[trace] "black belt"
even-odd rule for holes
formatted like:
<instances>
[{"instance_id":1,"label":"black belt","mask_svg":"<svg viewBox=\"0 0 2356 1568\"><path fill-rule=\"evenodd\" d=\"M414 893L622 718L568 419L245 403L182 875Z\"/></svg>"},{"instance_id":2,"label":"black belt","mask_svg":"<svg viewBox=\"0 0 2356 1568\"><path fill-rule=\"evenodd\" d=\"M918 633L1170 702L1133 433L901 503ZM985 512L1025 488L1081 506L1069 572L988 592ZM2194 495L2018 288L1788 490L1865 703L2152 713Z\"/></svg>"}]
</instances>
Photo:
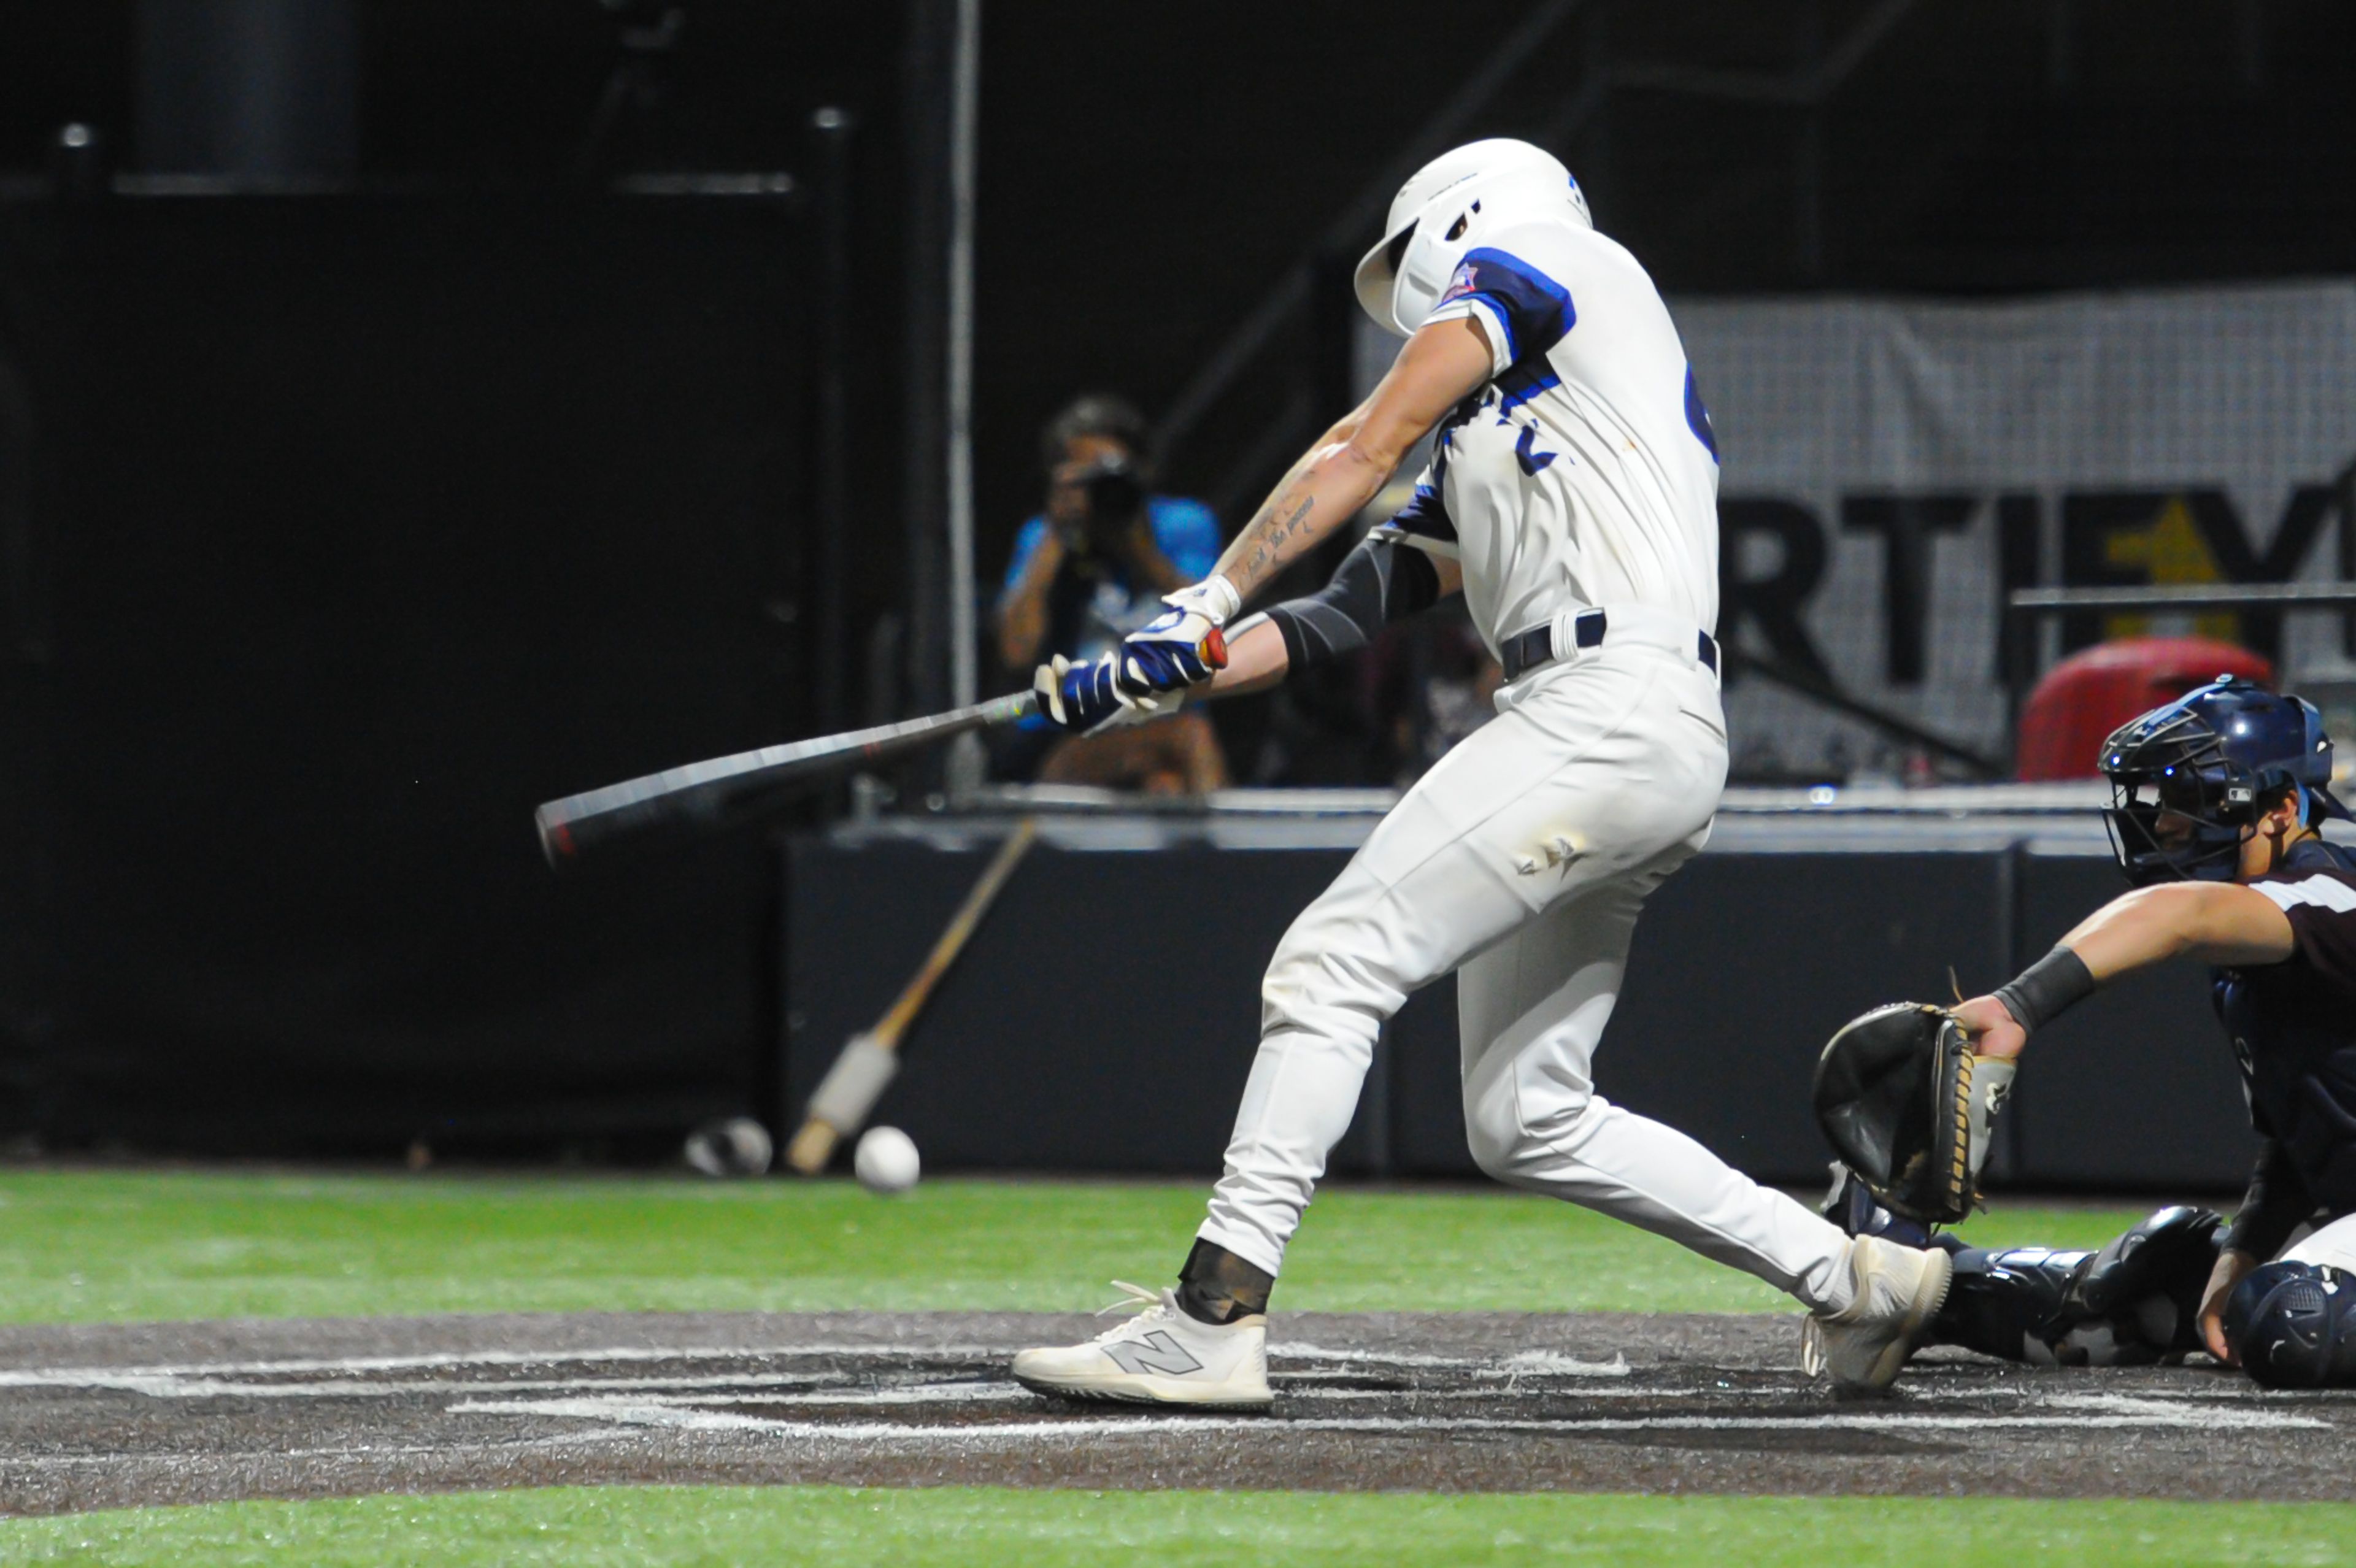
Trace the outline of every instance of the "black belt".
<instances>
[{"instance_id":1,"label":"black belt","mask_svg":"<svg viewBox=\"0 0 2356 1568\"><path fill-rule=\"evenodd\" d=\"M1553 623L1544 623L1505 639L1500 646L1505 679L1509 682L1559 656L1554 641ZM1602 645L1609 627L1605 610L1590 609L1579 613L1572 621L1573 645L1581 650ZM1715 676L1720 671L1718 645L1708 631L1697 632L1697 659Z\"/></svg>"}]
</instances>

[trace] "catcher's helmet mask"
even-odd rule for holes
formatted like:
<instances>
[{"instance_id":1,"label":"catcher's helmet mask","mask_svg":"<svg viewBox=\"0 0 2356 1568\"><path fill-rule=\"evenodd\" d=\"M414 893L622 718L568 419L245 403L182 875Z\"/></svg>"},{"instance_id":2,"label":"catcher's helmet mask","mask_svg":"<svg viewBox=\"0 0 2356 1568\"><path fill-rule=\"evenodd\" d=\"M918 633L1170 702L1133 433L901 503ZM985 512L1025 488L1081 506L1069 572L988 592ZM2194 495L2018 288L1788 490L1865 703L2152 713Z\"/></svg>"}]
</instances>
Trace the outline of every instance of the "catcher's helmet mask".
<instances>
[{"instance_id":1,"label":"catcher's helmet mask","mask_svg":"<svg viewBox=\"0 0 2356 1568\"><path fill-rule=\"evenodd\" d=\"M2114 731L2102 747L2100 768L2112 785L2114 805L2104 813L2115 859L2129 880L2137 887L2169 880L2230 880L2236 873L2241 845L2262 816L2287 794L2297 795L2302 822L2313 825L2329 816L2351 820L2351 814L2329 792L2333 747L2313 706L2294 696L2278 695L2242 677L2222 677L2179 699L2139 716Z\"/></svg>"}]
</instances>

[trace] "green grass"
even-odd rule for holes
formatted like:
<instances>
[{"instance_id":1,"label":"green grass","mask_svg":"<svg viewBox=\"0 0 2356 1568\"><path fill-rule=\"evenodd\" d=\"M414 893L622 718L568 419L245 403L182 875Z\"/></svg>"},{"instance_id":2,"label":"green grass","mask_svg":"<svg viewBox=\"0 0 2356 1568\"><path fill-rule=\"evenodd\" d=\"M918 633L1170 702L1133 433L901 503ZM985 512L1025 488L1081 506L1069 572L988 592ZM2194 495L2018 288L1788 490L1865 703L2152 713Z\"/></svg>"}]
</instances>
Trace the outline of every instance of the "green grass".
<instances>
[{"instance_id":1,"label":"green grass","mask_svg":"<svg viewBox=\"0 0 2356 1568\"><path fill-rule=\"evenodd\" d=\"M557 1310L1090 1309L1106 1302L1113 1276L1155 1284L1173 1275L1201 1215L1205 1184L931 1180L903 1199L876 1200L846 1181L710 1184L659 1178L515 1178L15 1169L0 1173L0 1321L42 1322ZM1636 1231L1569 1206L1494 1189L1411 1191L1337 1189L1321 1194L1290 1256L1279 1306L1294 1309L1774 1311L1788 1304L1770 1288ZM1971 1229L1975 1240L2094 1245L2134 1218L2129 1210L2004 1210Z\"/></svg>"},{"instance_id":2,"label":"green grass","mask_svg":"<svg viewBox=\"0 0 2356 1568\"><path fill-rule=\"evenodd\" d=\"M2356 1515L2349 1506L1976 1499L1679 1498L1549 1494L1089 1493L977 1488L875 1490L827 1488L615 1488L157 1509L0 1522L0 1563L159 1565L263 1563L499 1564L870 1563L1103 1568L1107 1563L1399 1565L1552 1563L1822 1568L1826 1563L1965 1565L2039 1563L2234 1564L2241 1568L2347 1563Z\"/></svg>"}]
</instances>

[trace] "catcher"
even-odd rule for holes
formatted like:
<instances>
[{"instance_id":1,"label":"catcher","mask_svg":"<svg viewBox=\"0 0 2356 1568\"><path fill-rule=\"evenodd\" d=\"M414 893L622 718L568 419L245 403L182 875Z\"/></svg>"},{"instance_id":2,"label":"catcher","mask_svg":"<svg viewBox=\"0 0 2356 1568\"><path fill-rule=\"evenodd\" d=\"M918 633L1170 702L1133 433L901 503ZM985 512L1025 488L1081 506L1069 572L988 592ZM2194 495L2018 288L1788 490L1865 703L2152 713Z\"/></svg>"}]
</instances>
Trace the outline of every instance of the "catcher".
<instances>
[{"instance_id":1,"label":"catcher","mask_svg":"<svg viewBox=\"0 0 2356 1568\"><path fill-rule=\"evenodd\" d=\"M2106 817L2120 866L2136 889L2094 913L2011 983L1946 1010L1903 1005L1868 1014L1834 1037L1817 1071L1817 1115L1843 1160L1826 1212L1848 1230L1948 1251L1955 1282L1924 1343L1954 1343L2015 1360L2102 1364L2167 1360L2201 1349L2271 1387L2356 1386L2356 855L2320 837L2322 821L2351 815L2329 792L2333 749L2311 704L2223 677L2120 728L2104 744L2100 763L2114 790ZM2178 955L2212 964L2216 1006L2237 1060L2262 1147L2243 1206L2229 1225L2203 1210L2162 1209L2096 1253L1966 1249L1930 1228L1965 1213L2012 1067L2035 1030L2102 985Z\"/></svg>"}]
</instances>

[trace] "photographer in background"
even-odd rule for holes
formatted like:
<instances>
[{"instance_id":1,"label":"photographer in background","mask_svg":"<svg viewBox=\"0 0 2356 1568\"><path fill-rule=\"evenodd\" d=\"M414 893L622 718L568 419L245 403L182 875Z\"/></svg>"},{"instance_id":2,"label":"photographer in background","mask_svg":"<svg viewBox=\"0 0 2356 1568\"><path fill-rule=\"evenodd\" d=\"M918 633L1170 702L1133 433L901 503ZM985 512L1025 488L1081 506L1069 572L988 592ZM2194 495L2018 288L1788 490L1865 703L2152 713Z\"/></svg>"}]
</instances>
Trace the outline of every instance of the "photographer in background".
<instances>
[{"instance_id":1,"label":"photographer in background","mask_svg":"<svg viewBox=\"0 0 2356 1568\"><path fill-rule=\"evenodd\" d=\"M1162 613L1161 595L1200 580L1215 565L1222 542L1213 513L1198 501L1148 493L1144 420L1134 408L1118 397L1084 394L1051 419L1042 432L1041 454L1047 485L1044 511L1023 523L995 613L998 652L1009 670L1024 672L1055 653L1075 660L1094 659ZM1190 710L1161 723L1084 737L1065 736L1039 719L1014 731L997 759L1001 776L1193 795L1225 786L1228 773L1215 733L1204 714Z\"/></svg>"}]
</instances>

